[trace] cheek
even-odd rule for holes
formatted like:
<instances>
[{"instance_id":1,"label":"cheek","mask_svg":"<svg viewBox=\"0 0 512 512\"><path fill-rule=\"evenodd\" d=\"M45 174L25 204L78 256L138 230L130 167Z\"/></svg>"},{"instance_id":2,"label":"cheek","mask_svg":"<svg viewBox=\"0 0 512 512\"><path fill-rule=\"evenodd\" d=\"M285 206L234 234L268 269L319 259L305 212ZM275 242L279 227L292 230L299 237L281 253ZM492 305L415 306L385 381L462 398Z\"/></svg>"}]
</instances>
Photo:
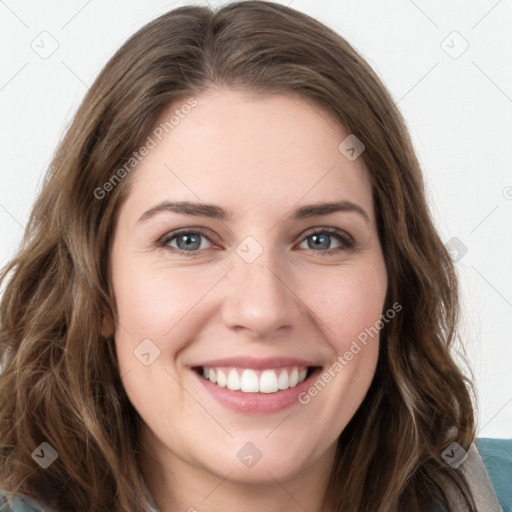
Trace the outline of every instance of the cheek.
<instances>
[{"instance_id":1,"label":"cheek","mask_svg":"<svg viewBox=\"0 0 512 512\"><path fill-rule=\"evenodd\" d=\"M121 325L126 327L134 336L141 335L157 339L163 335L165 331L171 328L173 319L186 304L188 298L184 296L185 291L178 278L169 283L164 279L154 279L145 269L132 266L127 272L119 275L115 289L116 299L119 315L119 321Z\"/></svg>"},{"instance_id":2,"label":"cheek","mask_svg":"<svg viewBox=\"0 0 512 512\"><path fill-rule=\"evenodd\" d=\"M387 280L383 265L375 264L371 265L361 265L356 268L340 268L331 273L316 274L313 287L310 279L302 284L302 296L307 297L306 303L320 320L325 336L337 354L341 354L350 348L351 342L359 337L363 339L366 332L377 324L382 313L387 287Z\"/></svg>"},{"instance_id":3,"label":"cheek","mask_svg":"<svg viewBox=\"0 0 512 512\"><path fill-rule=\"evenodd\" d=\"M371 384L378 359L380 326L387 287L387 278L383 262L379 261L371 264L340 268L328 276L318 275L314 286L308 286L308 305L319 317L324 338L331 348L332 358L315 380L311 382L311 387L299 397L299 402L309 408L310 414L318 419L319 424L330 425L329 430L333 442L353 416L363 400ZM321 436L322 427L318 427L318 435Z\"/></svg>"},{"instance_id":4,"label":"cheek","mask_svg":"<svg viewBox=\"0 0 512 512\"><path fill-rule=\"evenodd\" d=\"M190 322L189 314L196 308L219 279L218 272L210 270L193 273L187 268L172 268L166 269L158 268L154 265L147 265L142 255L140 260L119 261L113 274L114 291L119 317L119 327L117 331L118 347L121 360L124 352L127 358L139 343L146 338L152 340L162 352L172 353L180 349L179 343L184 343L193 334L192 330L197 322ZM174 340L171 345L168 340Z\"/></svg>"}]
</instances>

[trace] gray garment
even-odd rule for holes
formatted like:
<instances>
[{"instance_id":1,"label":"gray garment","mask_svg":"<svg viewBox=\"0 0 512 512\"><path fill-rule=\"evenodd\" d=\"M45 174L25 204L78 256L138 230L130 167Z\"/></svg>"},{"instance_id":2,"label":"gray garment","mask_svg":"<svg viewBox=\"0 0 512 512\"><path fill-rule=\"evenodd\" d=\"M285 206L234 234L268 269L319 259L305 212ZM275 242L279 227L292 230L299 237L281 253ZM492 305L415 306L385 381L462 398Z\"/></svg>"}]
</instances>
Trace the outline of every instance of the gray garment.
<instances>
[{"instance_id":1,"label":"gray garment","mask_svg":"<svg viewBox=\"0 0 512 512\"><path fill-rule=\"evenodd\" d=\"M460 465L460 469L464 474L472 491L476 506L478 512L503 512L488 474L481 457L475 444L473 442L468 451L468 458ZM464 500L457 494L449 490L447 493L448 504L451 512L466 512L467 508L464 504Z\"/></svg>"}]
</instances>

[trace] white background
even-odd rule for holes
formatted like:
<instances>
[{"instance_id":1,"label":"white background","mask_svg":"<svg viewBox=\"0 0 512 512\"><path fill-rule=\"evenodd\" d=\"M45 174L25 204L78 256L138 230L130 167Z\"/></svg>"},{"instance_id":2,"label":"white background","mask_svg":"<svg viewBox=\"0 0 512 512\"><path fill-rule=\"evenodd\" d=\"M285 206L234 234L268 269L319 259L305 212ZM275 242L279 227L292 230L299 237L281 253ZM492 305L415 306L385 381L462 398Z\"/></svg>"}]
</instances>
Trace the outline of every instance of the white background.
<instances>
[{"instance_id":1,"label":"white background","mask_svg":"<svg viewBox=\"0 0 512 512\"><path fill-rule=\"evenodd\" d=\"M463 292L462 337L474 372L479 398L478 437L512 437L512 76L512 0L452 1L401 0L381 1L289 0L283 3L319 19L345 37L367 59L392 93L407 121L424 171L431 209L444 242L456 237L468 250L456 264ZM14 254L36 193L54 151L83 95L107 60L132 33L158 15L187 2L124 0L105 2L98 0L39 1L0 0L0 155L0 190L1 266ZM56 51L43 60L34 49L48 51L58 44Z\"/></svg>"}]
</instances>

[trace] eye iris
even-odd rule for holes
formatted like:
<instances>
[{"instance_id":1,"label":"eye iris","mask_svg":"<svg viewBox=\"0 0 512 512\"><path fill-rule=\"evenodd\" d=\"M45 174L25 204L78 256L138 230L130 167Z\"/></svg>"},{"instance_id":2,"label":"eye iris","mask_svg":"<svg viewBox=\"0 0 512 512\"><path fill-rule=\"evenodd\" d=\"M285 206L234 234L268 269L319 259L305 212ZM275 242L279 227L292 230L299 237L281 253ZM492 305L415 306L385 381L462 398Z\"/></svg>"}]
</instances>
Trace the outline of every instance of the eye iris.
<instances>
[{"instance_id":1,"label":"eye iris","mask_svg":"<svg viewBox=\"0 0 512 512\"><path fill-rule=\"evenodd\" d=\"M193 235L186 234L182 235L177 238L177 242L178 248L183 249L190 249L195 250L199 248L200 244L200 235ZM185 246L180 246L180 242L184 242ZM196 246L198 247L192 247L190 246L194 244L198 245Z\"/></svg>"},{"instance_id":2,"label":"eye iris","mask_svg":"<svg viewBox=\"0 0 512 512\"><path fill-rule=\"evenodd\" d=\"M321 248L328 249L330 245L330 235L324 234L314 234L309 237L309 240L314 240L314 244L307 244L312 248Z\"/></svg>"}]
</instances>

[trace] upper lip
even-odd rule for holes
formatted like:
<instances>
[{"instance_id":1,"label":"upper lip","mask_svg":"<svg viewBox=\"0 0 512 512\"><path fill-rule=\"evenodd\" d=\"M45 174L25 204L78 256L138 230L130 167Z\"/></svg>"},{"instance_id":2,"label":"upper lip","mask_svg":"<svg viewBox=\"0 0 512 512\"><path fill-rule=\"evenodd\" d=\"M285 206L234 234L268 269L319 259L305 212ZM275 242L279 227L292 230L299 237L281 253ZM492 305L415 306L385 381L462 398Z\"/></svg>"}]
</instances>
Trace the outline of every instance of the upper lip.
<instances>
[{"instance_id":1,"label":"upper lip","mask_svg":"<svg viewBox=\"0 0 512 512\"><path fill-rule=\"evenodd\" d=\"M268 357L264 358L244 357L231 357L229 358L223 358L205 361L192 365L192 367L205 367L209 368L222 367L251 368L252 369L269 369L293 366L306 367L311 367L320 366L320 365L308 360L289 357Z\"/></svg>"}]
</instances>

